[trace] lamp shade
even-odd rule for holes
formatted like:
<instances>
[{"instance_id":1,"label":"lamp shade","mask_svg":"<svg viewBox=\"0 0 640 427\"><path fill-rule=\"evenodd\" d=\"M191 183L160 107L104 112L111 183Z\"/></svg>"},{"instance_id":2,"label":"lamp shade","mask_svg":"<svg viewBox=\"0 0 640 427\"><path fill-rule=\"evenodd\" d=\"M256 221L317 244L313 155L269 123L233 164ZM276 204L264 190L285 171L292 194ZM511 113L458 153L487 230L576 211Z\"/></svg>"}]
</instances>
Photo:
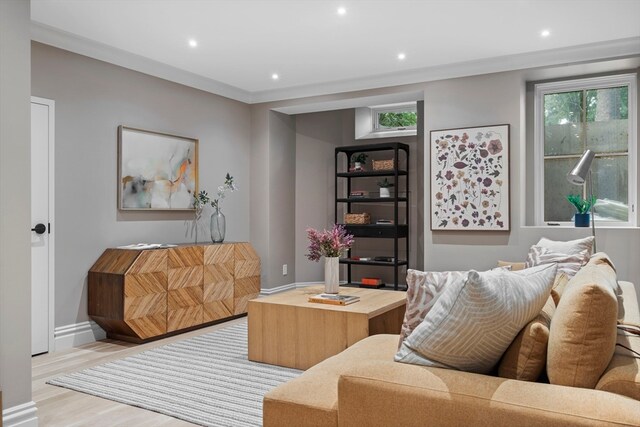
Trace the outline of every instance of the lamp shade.
<instances>
[{"instance_id":1,"label":"lamp shade","mask_svg":"<svg viewBox=\"0 0 640 427\"><path fill-rule=\"evenodd\" d=\"M594 152L590 150L586 150L570 172L567 175L567 180L571 183L577 185L582 185L585 181L593 160L595 156Z\"/></svg>"}]
</instances>

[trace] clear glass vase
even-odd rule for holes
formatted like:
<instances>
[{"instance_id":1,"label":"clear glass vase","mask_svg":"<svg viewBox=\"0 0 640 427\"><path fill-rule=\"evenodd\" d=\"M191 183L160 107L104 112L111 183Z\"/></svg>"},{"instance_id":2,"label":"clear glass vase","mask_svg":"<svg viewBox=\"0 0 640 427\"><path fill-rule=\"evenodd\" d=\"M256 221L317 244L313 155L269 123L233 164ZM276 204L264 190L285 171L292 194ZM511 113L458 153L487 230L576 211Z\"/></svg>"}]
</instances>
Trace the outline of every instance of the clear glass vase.
<instances>
[{"instance_id":1,"label":"clear glass vase","mask_svg":"<svg viewBox=\"0 0 640 427\"><path fill-rule=\"evenodd\" d=\"M213 243L221 243L225 240L226 226L226 222L225 215L221 212L219 208L215 208L215 210L211 216L210 225L211 239Z\"/></svg>"}]
</instances>

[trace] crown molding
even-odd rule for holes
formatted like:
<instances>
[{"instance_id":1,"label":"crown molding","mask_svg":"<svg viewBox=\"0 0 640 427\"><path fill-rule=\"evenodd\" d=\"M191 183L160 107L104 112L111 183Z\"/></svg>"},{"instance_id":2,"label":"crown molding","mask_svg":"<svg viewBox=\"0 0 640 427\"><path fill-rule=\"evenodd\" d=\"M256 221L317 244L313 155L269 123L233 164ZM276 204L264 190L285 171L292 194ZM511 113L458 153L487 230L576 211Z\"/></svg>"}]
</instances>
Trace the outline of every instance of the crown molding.
<instances>
[{"instance_id":1,"label":"crown molding","mask_svg":"<svg viewBox=\"0 0 640 427\"><path fill-rule=\"evenodd\" d=\"M418 83L524 69L566 65L603 60L609 60L625 58L640 55L640 37L635 37L610 41L504 56L416 69L406 71L338 81L279 89L252 92L252 103L261 103L347 92Z\"/></svg>"},{"instance_id":2,"label":"crown molding","mask_svg":"<svg viewBox=\"0 0 640 427\"><path fill-rule=\"evenodd\" d=\"M393 73L278 89L251 92L150 59L48 26L31 21L31 36L32 40L181 84L249 104L270 102L403 85L439 80L523 69L565 65L602 60L618 59L640 55L640 37L636 37L526 53L477 60L416 69Z\"/></svg>"},{"instance_id":3,"label":"crown molding","mask_svg":"<svg viewBox=\"0 0 640 427\"><path fill-rule=\"evenodd\" d=\"M153 76L225 97L246 103L251 103L251 93L242 89L193 73L141 56L64 31L39 23L31 21L31 39L35 41L116 65Z\"/></svg>"}]
</instances>

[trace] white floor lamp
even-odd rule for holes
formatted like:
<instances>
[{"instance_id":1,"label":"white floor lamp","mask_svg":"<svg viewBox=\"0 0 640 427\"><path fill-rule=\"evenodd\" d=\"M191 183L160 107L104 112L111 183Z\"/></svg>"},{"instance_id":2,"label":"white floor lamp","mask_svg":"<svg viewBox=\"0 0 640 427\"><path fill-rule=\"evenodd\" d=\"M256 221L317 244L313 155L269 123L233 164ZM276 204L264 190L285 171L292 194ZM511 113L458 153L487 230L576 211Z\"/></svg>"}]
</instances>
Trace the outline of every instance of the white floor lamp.
<instances>
[{"instance_id":1,"label":"white floor lamp","mask_svg":"<svg viewBox=\"0 0 640 427\"><path fill-rule=\"evenodd\" d=\"M587 149L572 169L567 175L567 180L574 185L584 185L586 180L587 174L589 179L590 199L593 203L591 203L591 216L592 234L594 238L593 248L593 252L596 253L595 217L594 213L593 188L591 168L591 164L596 154L592 151Z\"/></svg>"}]
</instances>

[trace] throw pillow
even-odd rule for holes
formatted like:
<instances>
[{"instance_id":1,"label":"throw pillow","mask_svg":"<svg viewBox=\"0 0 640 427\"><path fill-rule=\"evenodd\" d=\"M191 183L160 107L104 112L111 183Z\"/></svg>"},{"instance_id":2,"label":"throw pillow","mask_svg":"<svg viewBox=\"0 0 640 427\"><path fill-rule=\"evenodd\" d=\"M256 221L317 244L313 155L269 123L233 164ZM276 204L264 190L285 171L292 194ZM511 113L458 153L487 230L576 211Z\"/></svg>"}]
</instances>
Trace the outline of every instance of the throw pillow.
<instances>
[{"instance_id":1,"label":"throw pillow","mask_svg":"<svg viewBox=\"0 0 640 427\"><path fill-rule=\"evenodd\" d=\"M583 265L587 263L589 256L586 250L584 250L576 254L561 253L541 246L535 245L530 248L525 265L528 268L539 265L557 263L558 267L557 274L563 273L566 274L569 279L575 275Z\"/></svg>"},{"instance_id":2,"label":"throw pillow","mask_svg":"<svg viewBox=\"0 0 640 427\"><path fill-rule=\"evenodd\" d=\"M428 312L429 312L447 285L465 276L468 273L463 271L441 272L424 272L411 269L407 269L407 297L405 314L400 336L399 346L413 331L423 320Z\"/></svg>"},{"instance_id":3,"label":"throw pillow","mask_svg":"<svg viewBox=\"0 0 640 427\"><path fill-rule=\"evenodd\" d=\"M556 252L573 255L578 254L586 250L587 252L587 261L589 256L592 254L594 239L593 235L585 238L568 241L555 241L542 237L536 246L541 246Z\"/></svg>"},{"instance_id":4,"label":"throw pillow","mask_svg":"<svg viewBox=\"0 0 640 427\"><path fill-rule=\"evenodd\" d=\"M497 270L480 273L472 270L465 276L453 281L444 291L423 321L409 336L403 343L395 357L396 361L421 365L457 369L480 373L490 372L520 330L538 314L548 297L556 272L556 265L550 264L516 272Z\"/></svg>"},{"instance_id":5,"label":"throw pillow","mask_svg":"<svg viewBox=\"0 0 640 427\"><path fill-rule=\"evenodd\" d=\"M518 271L522 270L526 268L525 263L526 262L516 262L504 261L498 260L497 267L509 267L511 272L512 271Z\"/></svg>"},{"instance_id":6,"label":"throw pillow","mask_svg":"<svg viewBox=\"0 0 640 427\"><path fill-rule=\"evenodd\" d=\"M590 265L582 268L578 273L567 285L563 293L551 323L547 357L547 373L551 384L590 388L594 388L612 358L616 344L618 305L617 299L606 272L597 266Z\"/></svg>"},{"instance_id":7,"label":"throw pillow","mask_svg":"<svg viewBox=\"0 0 640 427\"><path fill-rule=\"evenodd\" d=\"M543 371L546 364L549 329L556 306L553 300L550 296L539 314L520 331L503 356L499 365L498 375L501 377L526 381L536 381L540 376Z\"/></svg>"}]
</instances>

